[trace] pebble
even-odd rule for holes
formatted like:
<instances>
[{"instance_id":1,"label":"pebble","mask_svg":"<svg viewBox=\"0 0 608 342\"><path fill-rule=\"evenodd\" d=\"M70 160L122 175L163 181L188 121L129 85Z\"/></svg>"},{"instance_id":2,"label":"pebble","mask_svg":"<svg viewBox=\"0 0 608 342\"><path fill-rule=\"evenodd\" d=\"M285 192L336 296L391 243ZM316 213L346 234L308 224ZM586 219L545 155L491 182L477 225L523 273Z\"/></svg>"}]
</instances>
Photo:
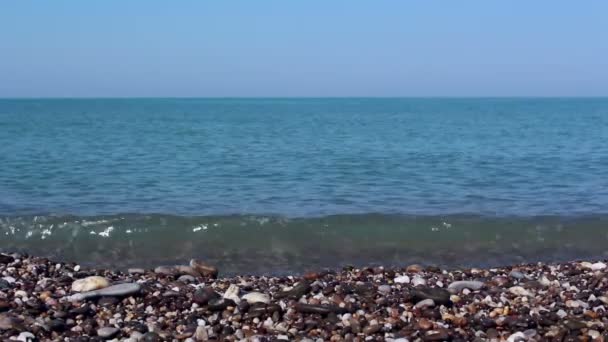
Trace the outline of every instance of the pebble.
<instances>
[{"instance_id":1,"label":"pebble","mask_svg":"<svg viewBox=\"0 0 608 342\"><path fill-rule=\"evenodd\" d=\"M195 282L196 280L196 278L194 276L190 275L183 275L178 278L178 281L189 283L190 282Z\"/></svg>"},{"instance_id":2,"label":"pebble","mask_svg":"<svg viewBox=\"0 0 608 342\"><path fill-rule=\"evenodd\" d=\"M427 284L426 280L423 278L419 276L414 276L411 281L412 286L426 286Z\"/></svg>"},{"instance_id":3,"label":"pebble","mask_svg":"<svg viewBox=\"0 0 608 342\"><path fill-rule=\"evenodd\" d=\"M29 332L22 332L18 335L17 340L17 341L21 341L26 342L34 341L36 337L35 336L35 335Z\"/></svg>"},{"instance_id":4,"label":"pebble","mask_svg":"<svg viewBox=\"0 0 608 342\"><path fill-rule=\"evenodd\" d=\"M233 301L238 304L239 303L241 299L240 300L239 294L240 290L238 286L234 284L231 284L228 289L224 292L223 298L232 300Z\"/></svg>"},{"instance_id":5,"label":"pebble","mask_svg":"<svg viewBox=\"0 0 608 342\"><path fill-rule=\"evenodd\" d=\"M207 264L204 262L200 260L195 259L191 259L189 265L195 270L203 276L206 277L216 278L218 274L218 272L217 268Z\"/></svg>"},{"instance_id":6,"label":"pebble","mask_svg":"<svg viewBox=\"0 0 608 342\"><path fill-rule=\"evenodd\" d=\"M72 291L77 292L84 292L91 291L108 287L110 283L106 278L98 276L91 276L86 278L77 280L73 282L71 287Z\"/></svg>"},{"instance_id":7,"label":"pebble","mask_svg":"<svg viewBox=\"0 0 608 342\"><path fill-rule=\"evenodd\" d=\"M514 286L509 288L509 292L515 295L520 296L530 296L532 295L531 292L520 286Z\"/></svg>"},{"instance_id":8,"label":"pebble","mask_svg":"<svg viewBox=\"0 0 608 342\"><path fill-rule=\"evenodd\" d=\"M270 297L266 294L265 294L258 292L251 292L242 296L242 299L246 301L250 304L261 303L267 304L270 303Z\"/></svg>"},{"instance_id":9,"label":"pebble","mask_svg":"<svg viewBox=\"0 0 608 342\"><path fill-rule=\"evenodd\" d=\"M97 335L103 338L109 338L113 337L119 333L117 332L121 331L117 328L113 327L103 327L97 330Z\"/></svg>"},{"instance_id":10,"label":"pebble","mask_svg":"<svg viewBox=\"0 0 608 342\"><path fill-rule=\"evenodd\" d=\"M141 285L134 283L124 283L111 286L98 290L80 293L70 296L68 300L75 301L81 301L85 299L103 296L124 296L133 294L139 292L141 288Z\"/></svg>"},{"instance_id":11,"label":"pebble","mask_svg":"<svg viewBox=\"0 0 608 342\"><path fill-rule=\"evenodd\" d=\"M144 274L146 272L145 269L141 268L130 268L126 271L130 274Z\"/></svg>"},{"instance_id":12,"label":"pebble","mask_svg":"<svg viewBox=\"0 0 608 342\"><path fill-rule=\"evenodd\" d=\"M422 309L435 306L435 303L433 299L424 299L426 300L422 300L415 304L414 308Z\"/></svg>"},{"instance_id":13,"label":"pebble","mask_svg":"<svg viewBox=\"0 0 608 342\"><path fill-rule=\"evenodd\" d=\"M480 290L484 285L484 283L479 281L455 281L448 285L448 290L452 293L460 293L462 290L467 289L475 291Z\"/></svg>"},{"instance_id":14,"label":"pebble","mask_svg":"<svg viewBox=\"0 0 608 342\"><path fill-rule=\"evenodd\" d=\"M415 264L414 264L407 266L406 271L406 272L411 273L418 273L423 271L423 267L421 265Z\"/></svg>"},{"instance_id":15,"label":"pebble","mask_svg":"<svg viewBox=\"0 0 608 342\"><path fill-rule=\"evenodd\" d=\"M401 275L403 276L399 276L395 278L394 277L394 282L397 283L401 284L410 283L410 279L409 276L405 275Z\"/></svg>"},{"instance_id":16,"label":"pebble","mask_svg":"<svg viewBox=\"0 0 608 342\"><path fill-rule=\"evenodd\" d=\"M412 289L411 294L415 302L418 302L427 299L431 299L437 304L442 305L446 305L451 303L450 298L451 293L444 289L440 288L430 288L419 287Z\"/></svg>"},{"instance_id":17,"label":"pebble","mask_svg":"<svg viewBox=\"0 0 608 342\"><path fill-rule=\"evenodd\" d=\"M381 293L385 294L389 294L392 290L391 286L389 285L381 285L379 286L378 287L378 291Z\"/></svg>"}]
</instances>

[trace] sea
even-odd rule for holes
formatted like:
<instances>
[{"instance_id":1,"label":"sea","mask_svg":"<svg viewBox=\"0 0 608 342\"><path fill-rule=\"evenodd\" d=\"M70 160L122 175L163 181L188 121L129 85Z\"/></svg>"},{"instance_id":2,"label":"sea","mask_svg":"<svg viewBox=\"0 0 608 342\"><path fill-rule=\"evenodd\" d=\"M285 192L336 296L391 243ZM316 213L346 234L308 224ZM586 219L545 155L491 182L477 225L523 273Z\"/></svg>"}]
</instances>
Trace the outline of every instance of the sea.
<instances>
[{"instance_id":1,"label":"sea","mask_svg":"<svg viewBox=\"0 0 608 342\"><path fill-rule=\"evenodd\" d=\"M15 251L98 267L122 268L182 264L195 256L217 266L223 274L284 274L348 266L403 266L414 263L447 267L489 267L517 263L551 262L608 257L608 98L137 98L93 99L0 99L0 251Z\"/></svg>"}]
</instances>

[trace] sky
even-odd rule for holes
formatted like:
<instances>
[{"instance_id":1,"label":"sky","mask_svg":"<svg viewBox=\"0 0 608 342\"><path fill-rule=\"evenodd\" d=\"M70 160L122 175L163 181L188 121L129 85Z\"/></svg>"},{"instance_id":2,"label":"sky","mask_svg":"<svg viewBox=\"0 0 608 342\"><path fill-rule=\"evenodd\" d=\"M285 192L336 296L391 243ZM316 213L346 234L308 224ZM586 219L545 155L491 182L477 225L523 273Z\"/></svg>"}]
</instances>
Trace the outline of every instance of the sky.
<instances>
[{"instance_id":1,"label":"sky","mask_svg":"<svg viewBox=\"0 0 608 342\"><path fill-rule=\"evenodd\" d=\"M0 97L223 97L466 96L608 96L608 0L571 1L553 0L465 1L406 0L342 1L313 0L197 1L116 0L94 1L70 0L41 1L19 0L0 3Z\"/></svg>"}]
</instances>

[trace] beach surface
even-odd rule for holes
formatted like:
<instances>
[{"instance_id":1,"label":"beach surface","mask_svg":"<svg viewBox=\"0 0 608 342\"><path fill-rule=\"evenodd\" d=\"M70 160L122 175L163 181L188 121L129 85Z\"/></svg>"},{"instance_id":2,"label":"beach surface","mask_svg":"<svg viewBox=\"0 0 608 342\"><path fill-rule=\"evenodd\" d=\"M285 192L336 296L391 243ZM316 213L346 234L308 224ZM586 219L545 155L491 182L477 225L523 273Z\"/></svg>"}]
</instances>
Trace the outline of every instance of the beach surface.
<instances>
[{"instance_id":1,"label":"beach surface","mask_svg":"<svg viewBox=\"0 0 608 342\"><path fill-rule=\"evenodd\" d=\"M607 265L601 261L581 261L551 264L536 263L489 269L468 268L447 270L431 266L410 265L392 268L377 267L318 270L287 276L223 276L222 270L199 260L193 260L187 265L167 265L148 270L132 268L125 272L108 269L89 269L75 263L66 263L14 253L0 255L0 336L3 340L138 341L204 341L208 340L249 341L297 340L308 341L604 341L608 335L607 295L608 283Z\"/></svg>"}]
</instances>

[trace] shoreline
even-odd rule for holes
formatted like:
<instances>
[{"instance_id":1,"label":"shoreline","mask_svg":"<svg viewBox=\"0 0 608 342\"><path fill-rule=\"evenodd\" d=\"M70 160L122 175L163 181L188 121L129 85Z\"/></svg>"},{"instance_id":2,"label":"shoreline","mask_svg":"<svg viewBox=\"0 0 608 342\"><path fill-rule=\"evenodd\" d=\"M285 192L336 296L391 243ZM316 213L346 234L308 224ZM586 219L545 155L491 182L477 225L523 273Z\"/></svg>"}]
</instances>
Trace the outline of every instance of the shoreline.
<instances>
[{"instance_id":1,"label":"shoreline","mask_svg":"<svg viewBox=\"0 0 608 342\"><path fill-rule=\"evenodd\" d=\"M17 254L0 254L0 339L5 340L55 340L67 338L71 341L127 340L131 341L278 340L331 341L351 340L356 341L499 341L608 340L608 283L607 266L603 261L524 264L486 269L445 270L431 266L410 265L399 268L369 267L313 272L290 276L223 276L220 270L201 261L193 260L190 265L160 266L153 270L133 269L125 272L108 269L87 269L79 265Z\"/></svg>"}]
</instances>

